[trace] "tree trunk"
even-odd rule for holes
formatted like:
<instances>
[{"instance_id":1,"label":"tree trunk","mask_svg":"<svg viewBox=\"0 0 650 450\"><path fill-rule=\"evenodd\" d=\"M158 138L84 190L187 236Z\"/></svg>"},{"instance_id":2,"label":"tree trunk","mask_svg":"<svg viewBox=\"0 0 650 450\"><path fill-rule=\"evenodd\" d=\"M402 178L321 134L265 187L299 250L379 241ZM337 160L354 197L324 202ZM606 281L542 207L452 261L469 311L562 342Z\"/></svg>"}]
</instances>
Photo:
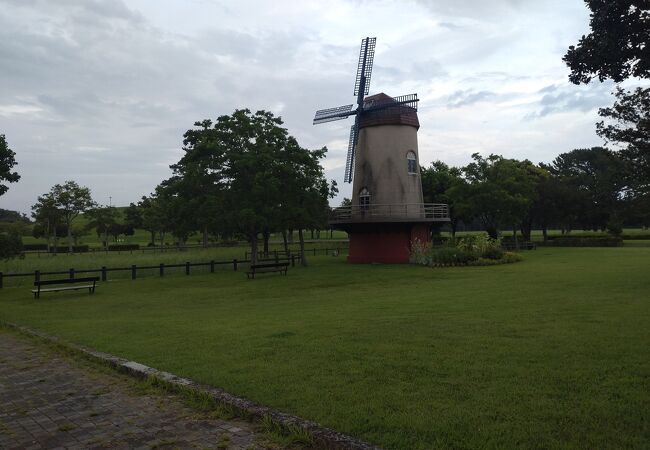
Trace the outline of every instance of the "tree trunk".
<instances>
[{"instance_id":1,"label":"tree trunk","mask_svg":"<svg viewBox=\"0 0 650 450\"><path fill-rule=\"evenodd\" d=\"M333 230L334 232L333 228L330 228L330 239L333 239Z\"/></svg>"},{"instance_id":2,"label":"tree trunk","mask_svg":"<svg viewBox=\"0 0 650 450\"><path fill-rule=\"evenodd\" d=\"M543 240L545 242L547 242L548 238L548 230L546 225L544 225L542 226Z\"/></svg>"},{"instance_id":3,"label":"tree trunk","mask_svg":"<svg viewBox=\"0 0 650 450\"><path fill-rule=\"evenodd\" d=\"M270 232L266 229L263 233L263 254L265 258L268 258L269 254L269 244Z\"/></svg>"},{"instance_id":4,"label":"tree trunk","mask_svg":"<svg viewBox=\"0 0 650 450\"><path fill-rule=\"evenodd\" d=\"M207 225L203 227L203 231L202 244L204 248L207 248L208 246L208 230Z\"/></svg>"},{"instance_id":5,"label":"tree trunk","mask_svg":"<svg viewBox=\"0 0 650 450\"><path fill-rule=\"evenodd\" d=\"M57 229L56 225L54 225L53 230L54 252L55 256L57 254L58 250L58 242Z\"/></svg>"},{"instance_id":6,"label":"tree trunk","mask_svg":"<svg viewBox=\"0 0 650 450\"><path fill-rule=\"evenodd\" d=\"M450 224L451 230L451 234L452 240L455 240L455 235L457 230L458 224L458 220L454 219L451 219Z\"/></svg>"},{"instance_id":7,"label":"tree trunk","mask_svg":"<svg viewBox=\"0 0 650 450\"><path fill-rule=\"evenodd\" d=\"M256 264L257 262L258 244L257 237L257 233L253 233L250 235L251 247L251 264Z\"/></svg>"},{"instance_id":8,"label":"tree trunk","mask_svg":"<svg viewBox=\"0 0 650 450\"><path fill-rule=\"evenodd\" d=\"M513 225L513 234L515 246L516 251L517 250L519 250L519 247L517 233L517 229L516 225Z\"/></svg>"},{"instance_id":9,"label":"tree trunk","mask_svg":"<svg viewBox=\"0 0 650 450\"><path fill-rule=\"evenodd\" d=\"M314 230L312 229L310 230L311 234L311 238L313 241L314 237Z\"/></svg>"},{"instance_id":10,"label":"tree trunk","mask_svg":"<svg viewBox=\"0 0 650 450\"><path fill-rule=\"evenodd\" d=\"M308 265L305 254L304 241L303 229L299 228L298 232L299 238L300 252L301 260L301 264L304 268Z\"/></svg>"},{"instance_id":11,"label":"tree trunk","mask_svg":"<svg viewBox=\"0 0 650 450\"><path fill-rule=\"evenodd\" d=\"M73 252L73 244L72 231L71 224L72 223L68 222L67 227L68 248L68 252L71 253Z\"/></svg>"},{"instance_id":12,"label":"tree trunk","mask_svg":"<svg viewBox=\"0 0 650 450\"><path fill-rule=\"evenodd\" d=\"M288 258L289 256L289 251L287 237L287 232L286 230L282 230L283 244L285 253Z\"/></svg>"},{"instance_id":13,"label":"tree trunk","mask_svg":"<svg viewBox=\"0 0 650 450\"><path fill-rule=\"evenodd\" d=\"M289 229L288 232L288 242L291 244L295 243L294 242L294 233L293 229Z\"/></svg>"},{"instance_id":14,"label":"tree trunk","mask_svg":"<svg viewBox=\"0 0 650 450\"><path fill-rule=\"evenodd\" d=\"M160 237L160 246L163 247L164 247L164 243L165 233L166 232L162 231L159 233Z\"/></svg>"},{"instance_id":15,"label":"tree trunk","mask_svg":"<svg viewBox=\"0 0 650 450\"><path fill-rule=\"evenodd\" d=\"M155 246L155 231L150 231L151 235L151 245L154 246Z\"/></svg>"}]
</instances>

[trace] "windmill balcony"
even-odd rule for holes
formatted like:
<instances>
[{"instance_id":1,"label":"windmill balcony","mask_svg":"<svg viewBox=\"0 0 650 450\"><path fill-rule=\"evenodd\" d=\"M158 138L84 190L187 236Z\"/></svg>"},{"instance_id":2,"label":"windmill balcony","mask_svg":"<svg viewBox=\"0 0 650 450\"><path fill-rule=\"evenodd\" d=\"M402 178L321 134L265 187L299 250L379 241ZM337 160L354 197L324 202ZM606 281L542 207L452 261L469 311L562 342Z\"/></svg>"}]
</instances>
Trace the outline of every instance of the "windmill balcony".
<instances>
[{"instance_id":1,"label":"windmill balcony","mask_svg":"<svg viewBox=\"0 0 650 450\"><path fill-rule=\"evenodd\" d=\"M450 222L448 204L420 203L402 203L400 204L375 204L346 206L334 208L331 212L329 224L361 223L394 222Z\"/></svg>"}]
</instances>

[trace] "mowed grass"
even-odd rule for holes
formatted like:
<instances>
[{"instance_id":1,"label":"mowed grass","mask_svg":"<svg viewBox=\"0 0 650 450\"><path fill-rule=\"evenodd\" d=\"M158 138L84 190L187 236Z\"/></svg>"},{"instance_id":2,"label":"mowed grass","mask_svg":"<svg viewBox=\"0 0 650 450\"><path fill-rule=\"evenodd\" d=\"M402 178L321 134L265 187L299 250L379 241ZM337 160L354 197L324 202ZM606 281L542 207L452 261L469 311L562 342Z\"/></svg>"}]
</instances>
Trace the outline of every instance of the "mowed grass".
<instances>
[{"instance_id":1,"label":"mowed grass","mask_svg":"<svg viewBox=\"0 0 650 450\"><path fill-rule=\"evenodd\" d=\"M51 294L34 301L27 287L0 290L0 319L27 325L67 339L220 387L238 395L308 418L390 449L475 448L647 448L650 436L650 247L620 248L546 248L526 253L524 262L505 266L437 269L411 266L345 264L343 258L313 257L311 267L290 269L287 277L271 274L249 282L241 271L191 276L102 283L94 296L78 293Z\"/></svg>"}]
</instances>

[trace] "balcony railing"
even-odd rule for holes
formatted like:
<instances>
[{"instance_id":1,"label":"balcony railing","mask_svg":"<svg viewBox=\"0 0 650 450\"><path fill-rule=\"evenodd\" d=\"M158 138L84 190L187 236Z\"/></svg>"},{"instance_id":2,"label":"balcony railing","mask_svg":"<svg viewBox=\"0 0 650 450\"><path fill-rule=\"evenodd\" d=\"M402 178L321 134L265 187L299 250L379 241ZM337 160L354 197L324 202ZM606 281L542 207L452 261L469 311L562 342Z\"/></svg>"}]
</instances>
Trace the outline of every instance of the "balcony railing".
<instances>
[{"instance_id":1,"label":"balcony railing","mask_svg":"<svg viewBox=\"0 0 650 450\"><path fill-rule=\"evenodd\" d=\"M333 209L330 217L331 222L360 222L367 221L369 222L423 220L430 221L449 221L449 210L447 204L420 203L404 203L400 204L382 204L358 205L339 207Z\"/></svg>"}]
</instances>

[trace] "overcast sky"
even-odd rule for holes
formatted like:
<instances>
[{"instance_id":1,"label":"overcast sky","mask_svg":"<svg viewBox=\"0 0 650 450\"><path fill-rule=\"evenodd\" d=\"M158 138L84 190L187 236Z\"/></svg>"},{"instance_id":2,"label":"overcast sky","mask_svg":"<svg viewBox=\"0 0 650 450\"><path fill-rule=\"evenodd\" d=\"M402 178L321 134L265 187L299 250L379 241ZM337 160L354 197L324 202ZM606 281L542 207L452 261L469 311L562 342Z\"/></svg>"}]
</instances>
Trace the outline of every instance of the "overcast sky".
<instances>
[{"instance_id":1,"label":"overcast sky","mask_svg":"<svg viewBox=\"0 0 650 450\"><path fill-rule=\"evenodd\" d=\"M0 207L28 212L38 195L47 192L53 184L72 179L91 188L95 200L102 204L125 205L152 191L159 182L171 175L168 166L181 158L182 135L195 121L231 113L235 108L266 109L282 117L288 130L305 147L330 149L324 164L328 177L338 180L341 193L335 204L350 193L350 185L342 182L350 120L312 126L314 110L355 102L352 95L360 41L365 36L378 37L370 94L382 92L395 96L415 92L419 94L419 142L421 165L439 159L451 165L465 165L474 152L547 162L563 151L601 144L594 131L598 108L612 103L610 83L575 86L567 81L568 70L560 58L588 29L588 12L582 0L473 0L331 1L105 0L0 0L0 130L16 153L21 180L0 198Z\"/></svg>"}]
</instances>

